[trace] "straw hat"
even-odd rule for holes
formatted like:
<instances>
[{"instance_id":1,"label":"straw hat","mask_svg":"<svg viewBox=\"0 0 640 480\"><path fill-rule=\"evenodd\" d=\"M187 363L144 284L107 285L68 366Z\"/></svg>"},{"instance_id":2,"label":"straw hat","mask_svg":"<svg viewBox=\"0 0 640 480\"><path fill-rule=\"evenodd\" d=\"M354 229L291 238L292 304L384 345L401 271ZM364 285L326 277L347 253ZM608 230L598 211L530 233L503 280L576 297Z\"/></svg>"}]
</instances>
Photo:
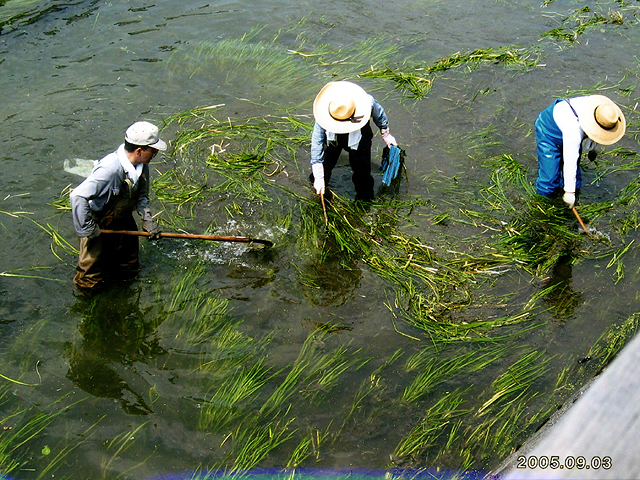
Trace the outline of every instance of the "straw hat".
<instances>
[{"instance_id":1,"label":"straw hat","mask_svg":"<svg viewBox=\"0 0 640 480\"><path fill-rule=\"evenodd\" d=\"M371 97L359 86L349 81L335 81L325 85L315 98L313 106L313 112L316 122L326 130L337 134L348 133L361 129L370 119L372 107Z\"/></svg>"},{"instance_id":2,"label":"straw hat","mask_svg":"<svg viewBox=\"0 0 640 480\"><path fill-rule=\"evenodd\" d=\"M626 120L620 108L612 101L608 97L601 95L590 95L583 98L580 103L576 102L575 108L581 128L590 139L599 144L604 145L610 145L615 143L622 138L626 129Z\"/></svg>"}]
</instances>

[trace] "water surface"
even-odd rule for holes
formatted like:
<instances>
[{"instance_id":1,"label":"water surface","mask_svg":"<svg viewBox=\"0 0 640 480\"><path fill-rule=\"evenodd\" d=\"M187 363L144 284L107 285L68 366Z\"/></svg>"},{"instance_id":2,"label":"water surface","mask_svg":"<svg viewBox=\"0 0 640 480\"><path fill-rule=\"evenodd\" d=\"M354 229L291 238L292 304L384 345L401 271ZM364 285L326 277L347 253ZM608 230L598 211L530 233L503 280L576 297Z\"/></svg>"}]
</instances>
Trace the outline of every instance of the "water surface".
<instances>
[{"instance_id":1,"label":"water surface","mask_svg":"<svg viewBox=\"0 0 640 480\"><path fill-rule=\"evenodd\" d=\"M479 191L489 183L491 171L482 164L490 155L510 154L526 167L533 182L536 166L533 121L555 96L597 88L625 107L630 130L618 146L637 151L634 80L637 76L638 7L620 2L602 2L592 7L597 12L621 11L625 23L597 25L572 42L541 37L584 6L574 1L409 1L286 2L275 0L255 2L22 2L11 0L0 5L1 164L0 188L1 272L26 276L0 276L0 373L34 386L6 382L7 393L0 411L4 427L16 428L40 411L51 413L70 407L37 436L8 455L26 462L12 476L37 479L60 453L53 471L68 478L137 478L209 468L231 468L237 451L224 428L218 430L201 425L201 410L214 392L219 373L201 368L216 349L186 342L184 330L195 296L184 304L172 304L173 287L195 268L204 269L195 281L195 292L228 302L227 319L238 333L229 357L245 358L246 366L260 358L278 374L266 388L270 394L281 381L318 325L341 326L313 341L320 354L340 351L349 366L335 387L295 393L290 412L274 412L273 419L290 421L291 437L255 466L267 468L285 467L300 439L327 435L301 466L310 467L383 469L392 466L394 450L439 399L459 387L480 398L492 381L527 350L545 351L549 370L532 386L541 396L525 417L542 409L560 371L577 363L610 325L618 325L637 311L638 258L635 244L625 254L625 277L617 282L608 258L567 259L538 279L516 269L495 278L486 291L514 307L555 281L568 287L548 299L534 321L542 326L507 343L502 359L478 375L455 377L415 405L392 406L417 374L403 368L407 357L432 345L425 333L405 323L401 311L392 307L395 287L360 261L335 253L319 258L296 248L299 214L289 229L269 223L270 209L278 213L279 204L256 204L249 223L233 224L215 204L198 205L188 228L197 233L215 222L237 234L263 235L277 243L270 253L241 246L177 241L142 242L141 272L91 299L77 297L73 289L74 257L52 254L50 237L35 223L54 226L71 244L76 242L69 214L60 214L52 205L66 186L76 186L82 178L62 169L65 159L99 159L117 147L127 126L140 118L163 125L163 119L198 106L216 105L219 118L238 120L290 114L310 123L312 99L325 82L337 77L355 80L377 97L387 111L394 136L407 151L408 182L403 183L399 199L424 199L431 206L410 216L401 228L442 252L450 246L457 248L478 229L457 223L433 225L433 214L483 205ZM458 52L507 46L522 47L540 55L537 67L524 71L491 64L442 72L425 99L411 99L390 80L355 78L382 57L393 67L430 63ZM461 464L460 458L436 455L442 443L398 465L414 468L494 468L504 459L498 452ZM590 183L600 171L593 166L586 169L583 202L612 200L637 174L627 169ZM309 199L307 150L302 148L273 181ZM333 189L348 200L354 197L346 162L337 167ZM323 66L291 52L335 52L333 58L354 60ZM491 308L470 305L464 316L498 317L511 312L497 303ZM171 151L154 162L156 176L175 167ZM475 344L433 351L433 358L473 351ZM162 134L170 142L180 128L173 123ZM20 407L31 409L17 421L9 416ZM373 151L377 163L383 144L376 136ZM629 243L603 224L616 242ZM482 131L489 132L481 148L476 148ZM398 350L404 357L387 365Z\"/></svg>"}]
</instances>

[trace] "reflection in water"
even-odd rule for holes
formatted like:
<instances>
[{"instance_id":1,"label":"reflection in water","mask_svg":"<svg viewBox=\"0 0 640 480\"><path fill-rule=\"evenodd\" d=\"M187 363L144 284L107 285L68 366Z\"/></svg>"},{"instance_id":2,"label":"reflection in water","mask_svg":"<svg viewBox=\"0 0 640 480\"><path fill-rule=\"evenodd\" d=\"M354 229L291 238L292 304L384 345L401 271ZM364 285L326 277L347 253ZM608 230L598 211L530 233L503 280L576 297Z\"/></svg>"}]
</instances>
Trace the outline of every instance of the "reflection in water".
<instances>
[{"instance_id":1,"label":"reflection in water","mask_svg":"<svg viewBox=\"0 0 640 480\"><path fill-rule=\"evenodd\" d=\"M306 287L304 291L306 297L310 300L312 304L319 306L338 306L343 305L353 298L354 293L359 287L362 274L361 270L357 265L355 261L350 261L346 262L342 259L338 257L326 258L321 262L315 262L307 267L303 275L302 283Z\"/></svg>"},{"instance_id":2,"label":"reflection in water","mask_svg":"<svg viewBox=\"0 0 640 480\"><path fill-rule=\"evenodd\" d=\"M140 309L139 302L141 287L133 287L121 284L102 291L98 294L81 298L71 309L83 316L78 328L82 336L82 341L78 344L69 343L66 347L66 353L69 358L69 370L66 377L82 390L96 397L117 399L126 413L134 415L144 415L152 412L140 393L131 384L140 376L136 375L128 382L122 377L129 373L134 362L139 361L143 362L163 352L157 339L150 338L158 325L156 319L151 322L145 320L145 315Z\"/></svg>"},{"instance_id":3,"label":"reflection in water","mask_svg":"<svg viewBox=\"0 0 640 480\"><path fill-rule=\"evenodd\" d=\"M558 319L571 318L582 303L582 294L572 289L572 265L574 260L582 255L580 245L583 235L572 213L561 200L554 200L536 195L530 202L528 207L512 223L512 229L508 238L505 242L524 262L528 263L530 270L538 275L545 275L543 288L539 295L547 304L552 315Z\"/></svg>"},{"instance_id":4,"label":"reflection in water","mask_svg":"<svg viewBox=\"0 0 640 480\"><path fill-rule=\"evenodd\" d=\"M303 222L300 236L308 242L301 247L310 251L313 259L303 268L299 270L300 282L304 287L304 295L313 305L325 307L335 307L343 305L352 300L362 281L361 262L366 262L371 253L371 245L387 233L390 226L396 222L396 217L381 210L372 213L372 204L368 202L346 202L337 196L328 201L325 195L326 209L332 213L335 209L331 206L335 202L342 213L338 216L330 215L329 224L325 225L318 213L320 208L310 208L307 212L307 221Z\"/></svg>"},{"instance_id":5,"label":"reflection in water","mask_svg":"<svg viewBox=\"0 0 640 480\"><path fill-rule=\"evenodd\" d=\"M548 291L544 298L545 302L550 305L553 316L558 319L564 319L571 318L580 304L584 301L581 293L576 291L571 287L572 279L572 256L568 253L564 253L558 260L552 268L549 275L544 284L544 289Z\"/></svg>"}]
</instances>

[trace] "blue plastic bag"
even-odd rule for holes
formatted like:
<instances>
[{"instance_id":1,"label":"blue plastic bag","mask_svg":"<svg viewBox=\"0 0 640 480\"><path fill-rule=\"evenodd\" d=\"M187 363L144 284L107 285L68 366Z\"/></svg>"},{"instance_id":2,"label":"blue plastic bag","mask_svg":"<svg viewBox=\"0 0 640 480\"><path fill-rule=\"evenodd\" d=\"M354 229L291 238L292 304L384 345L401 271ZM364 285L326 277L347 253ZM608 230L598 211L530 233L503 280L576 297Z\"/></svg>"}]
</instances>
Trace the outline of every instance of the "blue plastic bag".
<instances>
[{"instance_id":1,"label":"blue plastic bag","mask_svg":"<svg viewBox=\"0 0 640 480\"><path fill-rule=\"evenodd\" d=\"M400 156L401 150L398 146L392 144L389 148L389 154L383 158L381 165L381 169L383 170L383 174L382 183L387 186L389 186L393 180L397 177L400 167L401 160Z\"/></svg>"}]
</instances>

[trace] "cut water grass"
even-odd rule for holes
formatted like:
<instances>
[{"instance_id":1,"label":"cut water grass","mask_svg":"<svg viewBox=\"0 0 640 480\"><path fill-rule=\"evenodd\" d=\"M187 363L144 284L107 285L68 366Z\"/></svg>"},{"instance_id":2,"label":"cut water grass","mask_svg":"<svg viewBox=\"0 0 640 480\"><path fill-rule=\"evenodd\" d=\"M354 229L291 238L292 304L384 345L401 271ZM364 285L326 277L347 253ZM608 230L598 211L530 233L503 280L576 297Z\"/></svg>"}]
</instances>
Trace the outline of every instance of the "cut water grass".
<instances>
[{"instance_id":1,"label":"cut water grass","mask_svg":"<svg viewBox=\"0 0 640 480\"><path fill-rule=\"evenodd\" d=\"M439 59L431 64L412 64L406 63L395 68L386 65L360 72L359 77L364 78L375 78L389 80L395 83L395 88L407 92L409 97L418 99L423 98L430 92L437 73L463 66L469 71L473 70L484 62L499 63L507 67L512 67L516 66L527 70L537 64L537 59L532 59L534 52L517 47L501 47L495 48L478 49L466 52L457 52Z\"/></svg>"},{"instance_id":2,"label":"cut water grass","mask_svg":"<svg viewBox=\"0 0 640 480\"><path fill-rule=\"evenodd\" d=\"M575 42L582 35L590 29L600 25L612 24L617 25L622 25L625 23L623 14L618 11L610 11L604 14L593 12L590 7L586 6L577 10L570 15L561 20L562 26L548 31L542 34L542 38L550 37L571 42Z\"/></svg>"}]
</instances>

